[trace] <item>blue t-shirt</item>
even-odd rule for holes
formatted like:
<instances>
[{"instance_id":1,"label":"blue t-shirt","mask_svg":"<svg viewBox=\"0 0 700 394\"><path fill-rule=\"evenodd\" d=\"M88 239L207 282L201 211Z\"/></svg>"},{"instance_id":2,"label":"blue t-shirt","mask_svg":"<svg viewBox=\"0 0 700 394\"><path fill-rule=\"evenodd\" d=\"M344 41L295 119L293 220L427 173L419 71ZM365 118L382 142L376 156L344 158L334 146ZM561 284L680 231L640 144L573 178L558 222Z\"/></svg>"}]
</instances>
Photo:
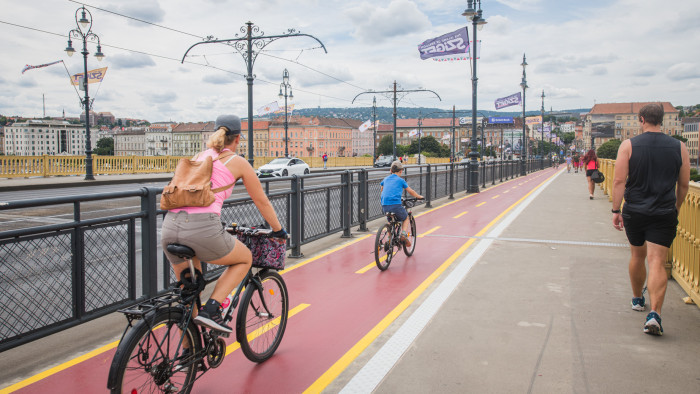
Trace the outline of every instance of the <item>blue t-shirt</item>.
<instances>
[{"instance_id":1,"label":"blue t-shirt","mask_svg":"<svg viewBox=\"0 0 700 394\"><path fill-rule=\"evenodd\" d=\"M402 178L395 174L391 174L385 178L380 184L383 188L381 195L381 205L388 205L401 204L401 199L404 189L408 187L407 182Z\"/></svg>"}]
</instances>

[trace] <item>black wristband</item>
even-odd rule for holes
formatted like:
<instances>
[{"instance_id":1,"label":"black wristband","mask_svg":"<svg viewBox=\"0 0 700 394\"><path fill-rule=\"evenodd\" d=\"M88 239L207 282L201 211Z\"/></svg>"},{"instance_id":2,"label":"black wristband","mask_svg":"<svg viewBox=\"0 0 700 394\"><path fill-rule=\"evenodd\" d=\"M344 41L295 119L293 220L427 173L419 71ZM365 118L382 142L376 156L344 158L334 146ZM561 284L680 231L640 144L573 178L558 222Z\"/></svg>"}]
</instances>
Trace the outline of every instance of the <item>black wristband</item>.
<instances>
[{"instance_id":1,"label":"black wristband","mask_svg":"<svg viewBox=\"0 0 700 394\"><path fill-rule=\"evenodd\" d=\"M614 210L614 209L610 211L614 214L620 214L621 212L621 210L620 209Z\"/></svg>"}]
</instances>

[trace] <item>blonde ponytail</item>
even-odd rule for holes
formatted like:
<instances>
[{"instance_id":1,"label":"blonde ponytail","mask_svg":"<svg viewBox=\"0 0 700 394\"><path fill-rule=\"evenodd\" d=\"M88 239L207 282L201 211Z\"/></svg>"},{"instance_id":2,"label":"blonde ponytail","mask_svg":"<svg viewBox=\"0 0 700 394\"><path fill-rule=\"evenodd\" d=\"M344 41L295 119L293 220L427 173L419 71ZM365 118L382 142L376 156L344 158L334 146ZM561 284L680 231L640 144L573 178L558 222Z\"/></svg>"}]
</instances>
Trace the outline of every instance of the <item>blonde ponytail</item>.
<instances>
[{"instance_id":1,"label":"blonde ponytail","mask_svg":"<svg viewBox=\"0 0 700 394\"><path fill-rule=\"evenodd\" d=\"M226 136L227 128L223 127L219 127L209 138L207 142L207 147L215 150L215 151L220 153L224 148L227 144L228 145L235 140L236 135Z\"/></svg>"}]
</instances>

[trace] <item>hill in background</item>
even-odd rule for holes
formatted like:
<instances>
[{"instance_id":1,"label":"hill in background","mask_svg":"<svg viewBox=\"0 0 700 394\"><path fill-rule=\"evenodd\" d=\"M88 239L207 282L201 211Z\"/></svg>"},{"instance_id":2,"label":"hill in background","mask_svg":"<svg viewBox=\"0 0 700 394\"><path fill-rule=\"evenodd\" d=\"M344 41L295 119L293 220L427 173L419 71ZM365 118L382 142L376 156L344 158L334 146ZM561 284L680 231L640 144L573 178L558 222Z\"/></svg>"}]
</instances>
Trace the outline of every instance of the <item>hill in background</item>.
<instances>
[{"instance_id":1,"label":"hill in background","mask_svg":"<svg viewBox=\"0 0 700 394\"><path fill-rule=\"evenodd\" d=\"M337 118L354 119L364 121L372 118L372 107L358 107L356 108L311 108L295 109L292 115L305 116L314 116L332 118ZM435 108L397 107L397 119L415 119L421 116L428 118L450 118L453 112ZM382 123L393 123L393 108L389 107L376 107L377 118ZM512 112L498 111L478 110L478 116L503 116L518 117L522 116L522 112ZM471 109L456 109L456 117L471 117ZM585 113L591 109L573 109L559 111L557 112ZM526 111L526 116L533 116L540 115L540 110L534 111Z\"/></svg>"}]
</instances>

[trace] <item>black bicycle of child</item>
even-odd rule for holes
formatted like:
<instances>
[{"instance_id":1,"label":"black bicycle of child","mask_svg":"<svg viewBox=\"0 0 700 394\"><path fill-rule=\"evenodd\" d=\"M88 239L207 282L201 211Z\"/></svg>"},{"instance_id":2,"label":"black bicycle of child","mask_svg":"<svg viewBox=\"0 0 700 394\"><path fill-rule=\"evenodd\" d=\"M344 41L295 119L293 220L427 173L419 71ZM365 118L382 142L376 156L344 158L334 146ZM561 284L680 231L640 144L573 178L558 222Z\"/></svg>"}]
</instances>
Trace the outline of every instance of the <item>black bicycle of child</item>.
<instances>
[{"instance_id":1,"label":"black bicycle of child","mask_svg":"<svg viewBox=\"0 0 700 394\"><path fill-rule=\"evenodd\" d=\"M411 256L415 250L417 235L416 223L411 210L420 199L416 198L406 198L402 200L402 204L407 210L410 227L407 236L410 246L407 246L406 243L401 241L402 222L397 219L394 213L387 213L386 216L389 223L386 224L376 233L374 253L375 251L375 261L377 266L381 271L385 271L389 266L394 255L402 248L406 256Z\"/></svg>"},{"instance_id":2,"label":"black bicycle of child","mask_svg":"<svg viewBox=\"0 0 700 394\"><path fill-rule=\"evenodd\" d=\"M210 369L220 366L228 350L224 338L230 335L195 324L193 311L201 309L200 292L205 288L205 280L200 271L195 269L192 260L195 251L184 245L172 244L167 247L169 252L188 260L190 268L181 274L181 279L166 293L120 311L126 316L128 323L111 364L108 380L108 387L112 393L189 393L192 389L194 382ZM255 268L255 260L253 266L233 293L233 299L224 314L224 322L232 321L233 311L240 300L235 327L236 338L245 356L251 361L260 363L270 358L279 346L285 330L288 317L288 293L284 280L275 270ZM258 237L270 237L271 230L241 227L234 224L225 230L247 240Z\"/></svg>"}]
</instances>

